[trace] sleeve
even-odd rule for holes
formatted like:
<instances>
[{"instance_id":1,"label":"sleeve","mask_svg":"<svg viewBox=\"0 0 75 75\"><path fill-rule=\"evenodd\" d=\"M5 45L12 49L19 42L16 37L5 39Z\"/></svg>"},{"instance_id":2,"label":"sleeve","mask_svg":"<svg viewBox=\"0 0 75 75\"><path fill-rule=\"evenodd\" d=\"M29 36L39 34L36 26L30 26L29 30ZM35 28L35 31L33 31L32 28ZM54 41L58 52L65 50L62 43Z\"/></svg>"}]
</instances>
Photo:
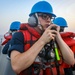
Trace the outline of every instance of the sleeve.
<instances>
[{"instance_id":1,"label":"sleeve","mask_svg":"<svg viewBox=\"0 0 75 75\"><path fill-rule=\"evenodd\" d=\"M17 33L13 33L15 34L13 35L11 40L10 45L8 52L8 56L10 57L11 51L15 50L21 52L21 53L24 52L24 37L22 33L23 32L15 32Z\"/></svg>"}]
</instances>

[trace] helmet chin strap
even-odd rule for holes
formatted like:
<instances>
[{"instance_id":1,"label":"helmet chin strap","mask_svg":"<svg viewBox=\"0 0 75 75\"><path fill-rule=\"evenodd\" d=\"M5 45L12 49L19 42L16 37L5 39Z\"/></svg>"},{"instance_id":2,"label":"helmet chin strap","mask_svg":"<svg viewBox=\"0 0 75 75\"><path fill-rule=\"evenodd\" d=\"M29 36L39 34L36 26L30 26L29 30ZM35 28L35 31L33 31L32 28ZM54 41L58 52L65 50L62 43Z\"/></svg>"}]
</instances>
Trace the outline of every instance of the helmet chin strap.
<instances>
[{"instance_id":1,"label":"helmet chin strap","mask_svg":"<svg viewBox=\"0 0 75 75\"><path fill-rule=\"evenodd\" d=\"M38 17L37 13L35 13L35 15L38 21L38 26L43 32L43 28L42 25L41 25L39 20Z\"/></svg>"}]
</instances>

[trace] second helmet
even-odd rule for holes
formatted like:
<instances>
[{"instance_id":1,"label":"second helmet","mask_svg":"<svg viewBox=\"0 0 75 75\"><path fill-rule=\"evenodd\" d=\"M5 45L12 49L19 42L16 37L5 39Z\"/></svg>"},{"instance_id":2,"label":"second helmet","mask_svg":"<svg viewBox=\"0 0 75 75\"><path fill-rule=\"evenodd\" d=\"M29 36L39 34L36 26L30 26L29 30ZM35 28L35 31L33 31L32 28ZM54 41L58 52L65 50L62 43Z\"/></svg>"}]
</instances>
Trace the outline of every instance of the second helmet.
<instances>
[{"instance_id":1,"label":"second helmet","mask_svg":"<svg viewBox=\"0 0 75 75\"><path fill-rule=\"evenodd\" d=\"M63 27L68 27L67 24L66 20L62 17L58 17L54 19L53 22L53 23Z\"/></svg>"}]
</instances>

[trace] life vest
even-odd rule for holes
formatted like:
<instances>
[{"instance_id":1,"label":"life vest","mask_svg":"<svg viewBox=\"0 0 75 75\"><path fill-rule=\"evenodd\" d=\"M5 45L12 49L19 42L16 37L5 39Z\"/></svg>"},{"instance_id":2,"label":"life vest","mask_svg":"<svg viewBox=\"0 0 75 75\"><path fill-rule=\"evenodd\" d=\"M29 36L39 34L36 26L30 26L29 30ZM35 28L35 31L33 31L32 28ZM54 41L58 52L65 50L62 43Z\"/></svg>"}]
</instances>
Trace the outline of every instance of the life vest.
<instances>
[{"instance_id":1,"label":"life vest","mask_svg":"<svg viewBox=\"0 0 75 75\"><path fill-rule=\"evenodd\" d=\"M57 75L56 67L55 66L54 67L51 67L51 64L49 63L42 64L40 62L34 62L33 65L32 65L28 68L23 71L19 75ZM22 32L24 36L24 43L25 45L24 45L24 51L28 50L40 38L41 35L35 29L29 26L28 24L25 23L25 24L21 24L21 27L20 27L20 32ZM62 73L60 75L64 75L64 73L62 69L62 66L59 66L60 69L60 73ZM36 68L37 65L38 69ZM41 68L44 67L44 69ZM38 72L40 73L38 74ZM54 66L54 63L53 63ZM35 71L35 70L37 70ZM39 71L37 72L37 71ZM33 66L34 66L34 67ZM39 66L39 67L38 67ZM35 73L34 72L35 72ZM36 72L37 72L37 73Z\"/></svg>"},{"instance_id":2,"label":"life vest","mask_svg":"<svg viewBox=\"0 0 75 75\"><path fill-rule=\"evenodd\" d=\"M4 36L5 40L3 41L1 45L5 45L12 37L12 34L8 32L4 34Z\"/></svg>"},{"instance_id":3,"label":"life vest","mask_svg":"<svg viewBox=\"0 0 75 75\"><path fill-rule=\"evenodd\" d=\"M62 38L65 42L72 50L75 54L75 33L71 32L62 32L61 35ZM64 62L63 61L63 65L62 63L63 68L68 68L72 66L70 65L69 65Z\"/></svg>"}]
</instances>

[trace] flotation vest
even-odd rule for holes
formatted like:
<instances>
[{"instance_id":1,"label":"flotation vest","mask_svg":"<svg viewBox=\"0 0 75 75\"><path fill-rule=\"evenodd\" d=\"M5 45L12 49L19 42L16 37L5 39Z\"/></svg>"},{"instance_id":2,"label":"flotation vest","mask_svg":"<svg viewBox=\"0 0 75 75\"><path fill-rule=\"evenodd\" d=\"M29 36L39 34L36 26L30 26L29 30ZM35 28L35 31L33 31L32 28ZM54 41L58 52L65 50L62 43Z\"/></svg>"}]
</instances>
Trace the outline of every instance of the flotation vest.
<instances>
[{"instance_id":1,"label":"flotation vest","mask_svg":"<svg viewBox=\"0 0 75 75\"><path fill-rule=\"evenodd\" d=\"M12 36L13 35L8 32L4 34L4 36L5 40L3 41L1 45L5 45L12 37Z\"/></svg>"},{"instance_id":2,"label":"flotation vest","mask_svg":"<svg viewBox=\"0 0 75 75\"><path fill-rule=\"evenodd\" d=\"M39 62L34 62L33 65L32 65L28 68L21 72L19 75L58 75L57 74L56 68L54 62L53 65L55 67L50 66L53 64L48 63L42 64ZM24 47L24 51L28 50L40 37L41 36L35 29L31 27L27 24L21 24L20 31L21 32L23 33L24 37L24 45L25 43ZM60 67L59 65L60 71L61 74L59 75L64 75L64 73L61 65ZM37 65L38 68L36 68ZM44 67L44 69L41 68ZM38 73L39 73L40 74L38 74Z\"/></svg>"},{"instance_id":3,"label":"flotation vest","mask_svg":"<svg viewBox=\"0 0 75 75\"><path fill-rule=\"evenodd\" d=\"M62 38L65 42L72 50L75 54L75 33L71 32L62 32L61 35ZM63 61L63 65L62 63L63 68L68 68L72 66L70 65L69 65L64 62Z\"/></svg>"}]
</instances>

